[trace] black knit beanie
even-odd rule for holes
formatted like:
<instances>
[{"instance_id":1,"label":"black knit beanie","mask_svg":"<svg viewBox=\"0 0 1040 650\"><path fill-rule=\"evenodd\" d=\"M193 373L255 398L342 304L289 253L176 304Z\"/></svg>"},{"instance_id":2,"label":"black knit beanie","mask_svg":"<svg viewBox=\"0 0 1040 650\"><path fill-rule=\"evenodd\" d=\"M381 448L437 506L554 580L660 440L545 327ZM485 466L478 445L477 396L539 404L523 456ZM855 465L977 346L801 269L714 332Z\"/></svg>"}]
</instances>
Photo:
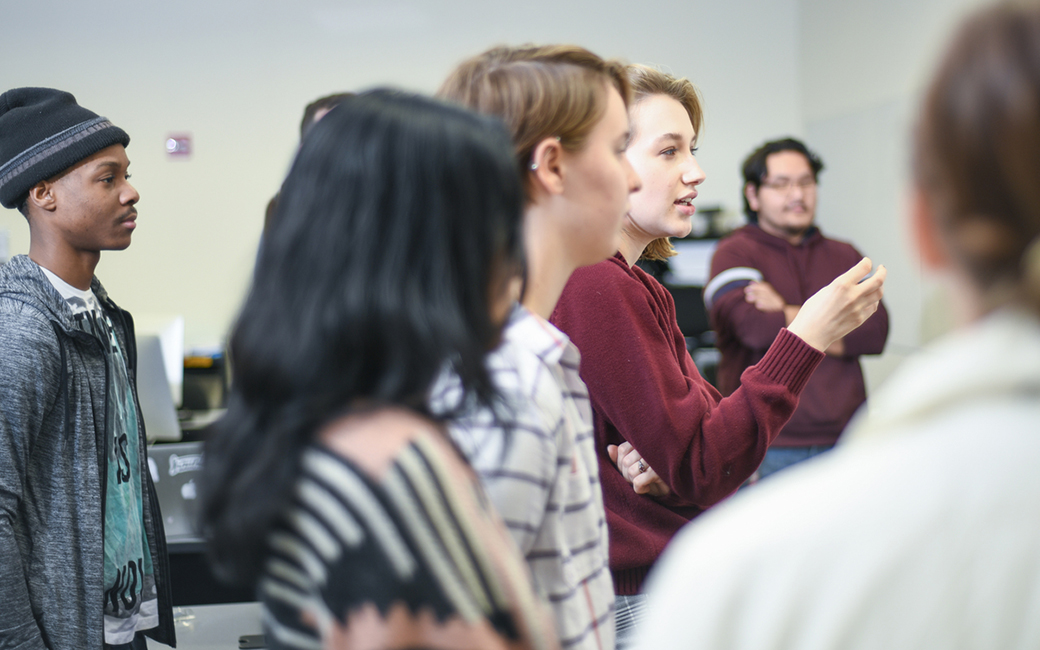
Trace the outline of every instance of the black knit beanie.
<instances>
[{"instance_id":1,"label":"black knit beanie","mask_svg":"<svg viewBox=\"0 0 1040 650\"><path fill-rule=\"evenodd\" d=\"M18 207L35 184L52 177L99 151L117 143L127 147L130 139L126 133L104 118L78 105L72 94L54 89L26 87L9 90L0 96L0 204L8 208Z\"/></svg>"}]
</instances>

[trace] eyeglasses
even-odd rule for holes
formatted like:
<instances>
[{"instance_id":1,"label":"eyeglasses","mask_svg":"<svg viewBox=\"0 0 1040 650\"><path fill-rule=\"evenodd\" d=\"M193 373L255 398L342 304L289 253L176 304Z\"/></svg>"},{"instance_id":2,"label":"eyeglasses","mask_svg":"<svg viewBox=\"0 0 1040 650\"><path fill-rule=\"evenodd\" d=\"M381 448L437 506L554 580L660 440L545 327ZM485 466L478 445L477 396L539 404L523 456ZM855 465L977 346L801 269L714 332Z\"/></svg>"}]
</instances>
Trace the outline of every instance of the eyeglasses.
<instances>
[{"instance_id":1,"label":"eyeglasses","mask_svg":"<svg viewBox=\"0 0 1040 650\"><path fill-rule=\"evenodd\" d=\"M762 181L761 186L775 190L782 193L789 193L795 185L804 192L813 191L816 189L817 183L816 179L812 177L808 177L793 181L792 179L784 178L773 181Z\"/></svg>"}]
</instances>

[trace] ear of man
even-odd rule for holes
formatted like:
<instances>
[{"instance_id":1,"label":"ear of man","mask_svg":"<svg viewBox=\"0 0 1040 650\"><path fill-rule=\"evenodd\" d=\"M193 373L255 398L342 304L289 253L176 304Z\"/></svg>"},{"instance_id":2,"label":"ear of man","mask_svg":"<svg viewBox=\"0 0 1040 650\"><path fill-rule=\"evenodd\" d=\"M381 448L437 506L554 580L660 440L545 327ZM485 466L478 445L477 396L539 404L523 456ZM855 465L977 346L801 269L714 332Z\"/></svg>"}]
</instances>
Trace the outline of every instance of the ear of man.
<instances>
[{"instance_id":1,"label":"ear of man","mask_svg":"<svg viewBox=\"0 0 1040 650\"><path fill-rule=\"evenodd\" d=\"M34 208L52 213L57 207L57 201L54 183L49 180L38 182L29 191L26 203L29 213Z\"/></svg>"},{"instance_id":2,"label":"ear of man","mask_svg":"<svg viewBox=\"0 0 1040 650\"><path fill-rule=\"evenodd\" d=\"M745 196L747 199L749 206L753 211L758 212L759 210L759 204L757 192L757 188L751 182L745 184L744 191Z\"/></svg>"}]
</instances>

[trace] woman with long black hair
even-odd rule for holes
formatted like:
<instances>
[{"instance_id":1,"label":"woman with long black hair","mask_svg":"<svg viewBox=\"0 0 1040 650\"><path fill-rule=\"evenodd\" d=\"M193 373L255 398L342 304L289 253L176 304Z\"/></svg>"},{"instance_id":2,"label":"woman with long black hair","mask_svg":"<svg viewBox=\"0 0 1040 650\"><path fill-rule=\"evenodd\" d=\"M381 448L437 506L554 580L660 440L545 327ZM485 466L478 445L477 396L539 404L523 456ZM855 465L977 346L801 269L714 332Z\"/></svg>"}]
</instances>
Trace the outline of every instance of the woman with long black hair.
<instances>
[{"instance_id":1,"label":"woman with long black hair","mask_svg":"<svg viewBox=\"0 0 1040 650\"><path fill-rule=\"evenodd\" d=\"M281 191L278 211L262 243L252 287L232 336L233 381L228 411L206 447L203 524L215 564L222 576L257 584L270 647L487 647L555 647L552 629L533 593L522 559L484 498L476 478L427 407L430 386L446 367L458 374L467 398L491 405L497 398L484 366L485 353L496 344L511 301L506 290L519 267L522 188L508 133L498 121L427 99L390 91L373 91L343 101L306 138Z\"/></svg>"}]
</instances>

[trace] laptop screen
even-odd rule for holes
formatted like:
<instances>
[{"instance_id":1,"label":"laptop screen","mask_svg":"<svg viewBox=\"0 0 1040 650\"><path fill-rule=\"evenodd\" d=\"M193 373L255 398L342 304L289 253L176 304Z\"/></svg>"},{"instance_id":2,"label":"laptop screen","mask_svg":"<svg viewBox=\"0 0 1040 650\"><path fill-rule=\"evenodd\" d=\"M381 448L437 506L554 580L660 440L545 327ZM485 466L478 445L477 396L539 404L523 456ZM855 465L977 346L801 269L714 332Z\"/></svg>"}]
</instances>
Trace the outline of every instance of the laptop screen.
<instances>
[{"instance_id":1,"label":"laptop screen","mask_svg":"<svg viewBox=\"0 0 1040 650\"><path fill-rule=\"evenodd\" d=\"M198 486L202 464L202 441L151 445L148 450L148 461L158 498L168 542L197 542L201 540L198 530Z\"/></svg>"}]
</instances>

